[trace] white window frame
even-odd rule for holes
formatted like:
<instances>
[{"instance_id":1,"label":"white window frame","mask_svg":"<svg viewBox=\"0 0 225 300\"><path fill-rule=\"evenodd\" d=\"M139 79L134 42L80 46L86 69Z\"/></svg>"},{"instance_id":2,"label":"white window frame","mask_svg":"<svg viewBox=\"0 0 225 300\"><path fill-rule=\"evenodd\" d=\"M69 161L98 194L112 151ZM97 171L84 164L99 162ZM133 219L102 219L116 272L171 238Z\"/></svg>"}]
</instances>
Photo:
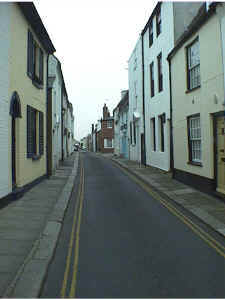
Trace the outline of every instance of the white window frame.
<instances>
[{"instance_id":1,"label":"white window frame","mask_svg":"<svg viewBox=\"0 0 225 300\"><path fill-rule=\"evenodd\" d=\"M189 140L189 145L190 149L189 150L190 156L189 160L192 162L202 163L202 151L201 134L201 130L200 115L196 115L198 116L191 116L188 118L188 122Z\"/></svg>"},{"instance_id":2,"label":"white window frame","mask_svg":"<svg viewBox=\"0 0 225 300\"><path fill-rule=\"evenodd\" d=\"M104 148L113 148L113 139L105 138L104 139ZM111 146L108 145L109 141L111 144Z\"/></svg>"},{"instance_id":3,"label":"white window frame","mask_svg":"<svg viewBox=\"0 0 225 300\"><path fill-rule=\"evenodd\" d=\"M187 46L187 60L188 66L187 64L188 78L188 90L191 90L200 86L201 82L200 73L200 60L199 43L199 39L197 38L191 45Z\"/></svg>"},{"instance_id":4,"label":"white window frame","mask_svg":"<svg viewBox=\"0 0 225 300\"><path fill-rule=\"evenodd\" d=\"M107 120L107 128L112 128L113 122L112 120Z\"/></svg>"}]
</instances>

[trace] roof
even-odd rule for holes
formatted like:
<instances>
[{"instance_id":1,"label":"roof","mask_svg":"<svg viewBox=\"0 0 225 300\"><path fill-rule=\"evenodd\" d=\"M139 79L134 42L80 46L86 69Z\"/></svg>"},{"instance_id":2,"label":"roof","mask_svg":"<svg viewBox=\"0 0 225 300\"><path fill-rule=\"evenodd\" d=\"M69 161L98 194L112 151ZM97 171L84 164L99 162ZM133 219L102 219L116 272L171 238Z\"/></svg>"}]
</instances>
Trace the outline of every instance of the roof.
<instances>
[{"instance_id":1,"label":"roof","mask_svg":"<svg viewBox=\"0 0 225 300\"><path fill-rule=\"evenodd\" d=\"M218 2L214 2L210 4L208 11L206 9L206 4L204 3L200 8L197 14L192 21L185 32L183 33L177 42L176 46L172 49L172 51L168 54L167 59L167 60L171 60L176 53L182 46L192 35L198 31L200 27L204 25L211 16L215 13Z\"/></svg>"},{"instance_id":2,"label":"roof","mask_svg":"<svg viewBox=\"0 0 225 300\"><path fill-rule=\"evenodd\" d=\"M161 6L162 2L160 0L155 7L147 23L142 31L141 35L144 35L147 30L149 27L149 26L157 12L158 12Z\"/></svg>"},{"instance_id":3,"label":"roof","mask_svg":"<svg viewBox=\"0 0 225 300\"><path fill-rule=\"evenodd\" d=\"M41 19L33 2L19 2L17 3L26 19L31 26L33 30L37 36L46 52L50 54L52 54L56 51L52 42L45 27L44 26Z\"/></svg>"}]
</instances>

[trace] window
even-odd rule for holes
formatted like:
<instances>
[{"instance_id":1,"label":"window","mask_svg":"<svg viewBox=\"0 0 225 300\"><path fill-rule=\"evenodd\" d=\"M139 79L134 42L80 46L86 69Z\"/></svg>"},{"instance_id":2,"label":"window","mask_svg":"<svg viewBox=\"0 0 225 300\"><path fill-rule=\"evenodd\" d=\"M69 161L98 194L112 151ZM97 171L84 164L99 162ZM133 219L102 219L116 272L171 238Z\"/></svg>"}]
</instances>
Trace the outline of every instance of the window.
<instances>
[{"instance_id":1,"label":"window","mask_svg":"<svg viewBox=\"0 0 225 300\"><path fill-rule=\"evenodd\" d=\"M107 128L112 128L113 123L112 120L107 120Z\"/></svg>"},{"instance_id":2,"label":"window","mask_svg":"<svg viewBox=\"0 0 225 300\"><path fill-rule=\"evenodd\" d=\"M106 138L104 140L104 148L112 148L113 146L113 144L112 139Z\"/></svg>"},{"instance_id":3,"label":"window","mask_svg":"<svg viewBox=\"0 0 225 300\"><path fill-rule=\"evenodd\" d=\"M35 158L36 156L40 156L44 154L44 126L43 122L44 122L43 116L43 112L41 112L35 109L30 106L27 106L27 158Z\"/></svg>"},{"instance_id":4,"label":"window","mask_svg":"<svg viewBox=\"0 0 225 300\"><path fill-rule=\"evenodd\" d=\"M189 161L192 162L201 163L202 159L201 137L201 135L200 116L199 114L194 116L188 117L188 128L189 148Z\"/></svg>"},{"instance_id":5,"label":"window","mask_svg":"<svg viewBox=\"0 0 225 300\"><path fill-rule=\"evenodd\" d=\"M132 136L132 122L130 122L130 143L131 145L133 141Z\"/></svg>"},{"instance_id":6,"label":"window","mask_svg":"<svg viewBox=\"0 0 225 300\"><path fill-rule=\"evenodd\" d=\"M161 53L157 56L158 68L158 89L160 93L163 89L163 81L162 66L162 53Z\"/></svg>"},{"instance_id":7,"label":"window","mask_svg":"<svg viewBox=\"0 0 225 300\"><path fill-rule=\"evenodd\" d=\"M152 139L152 150L155 151L156 151L156 137L155 122L155 118L152 118L151 121L152 137L151 141Z\"/></svg>"},{"instance_id":8,"label":"window","mask_svg":"<svg viewBox=\"0 0 225 300\"><path fill-rule=\"evenodd\" d=\"M161 33L162 29L161 28L161 9L160 7L156 14L156 26L157 36Z\"/></svg>"},{"instance_id":9,"label":"window","mask_svg":"<svg viewBox=\"0 0 225 300\"><path fill-rule=\"evenodd\" d=\"M200 60L199 45L199 41L197 38L191 45L187 47L187 80L188 90L191 90L195 88L200 86Z\"/></svg>"},{"instance_id":10,"label":"window","mask_svg":"<svg viewBox=\"0 0 225 300\"><path fill-rule=\"evenodd\" d=\"M160 148L161 152L164 152L164 129L165 115L160 115L159 118L159 127L160 131L159 129L160 139Z\"/></svg>"},{"instance_id":11,"label":"window","mask_svg":"<svg viewBox=\"0 0 225 300\"><path fill-rule=\"evenodd\" d=\"M150 48L153 43L153 23L151 20L149 27L149 46Z\"/></svg>"},{"instance_id":12,"label":"window","mask_svg":"<svg viewBox=\"0 0 225 300\"><path fill-rule=\"evenodd\" d=\"M150 65L150 78L151 92L151 97L154 97L154 64L153 61Z\"/></svg>"},{"instance_id":13,"label":"window","mask_svg":"<svg viewBox=\"0 0 225 300\"><path fill-rule=\"evenodd\" d=\"M136 146L136 129L135 122L133 122L134 134L134 143Z\"/></svg>"},{"instance_id":14,"label":"window","mask_svg":"<svg viewBox=\"0 0 225 300\"><path fill-rule=\"evenodd\" d=\"M34 39L32 34L28 29L28 39L27 58L27 75L31 78L33 83L40 89L43 85L43 52L42 50Z\"/></svg>"}]
</instances>

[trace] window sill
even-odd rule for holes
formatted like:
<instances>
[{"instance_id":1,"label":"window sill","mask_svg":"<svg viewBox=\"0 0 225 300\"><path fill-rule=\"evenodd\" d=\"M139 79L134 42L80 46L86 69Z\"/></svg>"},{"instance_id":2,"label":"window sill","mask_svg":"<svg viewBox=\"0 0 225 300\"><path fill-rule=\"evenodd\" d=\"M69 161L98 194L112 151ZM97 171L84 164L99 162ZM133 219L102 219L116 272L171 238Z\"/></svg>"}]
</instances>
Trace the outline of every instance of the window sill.
<instances>
[{"instance_id":1,"label":"window sill","mask_svg":"<svg viewBox=\"0 0 225 300\"><path fill-rule=\"evenodd\" d=\"M32 81L33 85L39 89L43 89L43 83L42 83L38 80L37 79L33 79Z\"/></svg>"},{"instance_id":2,"label":"window sill","mask_svg":"<svg viewBox=\"0 0 225 300\"><path fill-rule=\"evenodd\" d=\"M191 93L191 92L196 90L202 87L201 86L201 85L198 86L192 89L186 90L185 94L186 92L186 94Z\"/></svg>"},{"instance_id":3,"label":"window sill","mask_svg":"<svg viewBox=\"0 0 225 300\"><path fill-rule=\"evenodd\" d=\"M41 157L40 153L39 155L34 155L32 156L32 160L35 161L39 160Z\"/></svg>"},{"instance_id":4,"label":"window sill","mask_svg":"<svg viewBox=\"0 0 225 300\"><path fill-rule=\"evenodd\" d=\"M196 166L203 167L202 163L201 162L197 162L189 161L186 163L192 165Z\"/></svg>"}]
</instances>

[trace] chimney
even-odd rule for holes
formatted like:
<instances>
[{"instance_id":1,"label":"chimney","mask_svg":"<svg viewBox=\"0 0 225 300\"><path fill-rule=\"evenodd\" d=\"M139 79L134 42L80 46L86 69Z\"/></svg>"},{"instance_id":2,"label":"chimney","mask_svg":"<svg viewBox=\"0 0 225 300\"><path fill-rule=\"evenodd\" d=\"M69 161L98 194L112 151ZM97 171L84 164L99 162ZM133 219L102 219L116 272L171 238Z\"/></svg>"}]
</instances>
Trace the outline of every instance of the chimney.
<instances>
[{"instance_id":1,"label":"chimney","mask_svg":"<svg viewBox=\"0 0 225 300\"><path fill-rule=\"evenodd\" d=\"M108 106L107 108L106 104L104 104L103 111L103 119L106 119L108 116Z\"/></svg>"},{"instance_id":2,"label":"chimney","mask_svg":"<svg viewBox=\"0 0 225 300\"><path fill-rule=\"evenodd\" d=\"M121 99L124 97L127 92L127 90L122 90L121 93Z\"/></svg>"}]
</instances>

